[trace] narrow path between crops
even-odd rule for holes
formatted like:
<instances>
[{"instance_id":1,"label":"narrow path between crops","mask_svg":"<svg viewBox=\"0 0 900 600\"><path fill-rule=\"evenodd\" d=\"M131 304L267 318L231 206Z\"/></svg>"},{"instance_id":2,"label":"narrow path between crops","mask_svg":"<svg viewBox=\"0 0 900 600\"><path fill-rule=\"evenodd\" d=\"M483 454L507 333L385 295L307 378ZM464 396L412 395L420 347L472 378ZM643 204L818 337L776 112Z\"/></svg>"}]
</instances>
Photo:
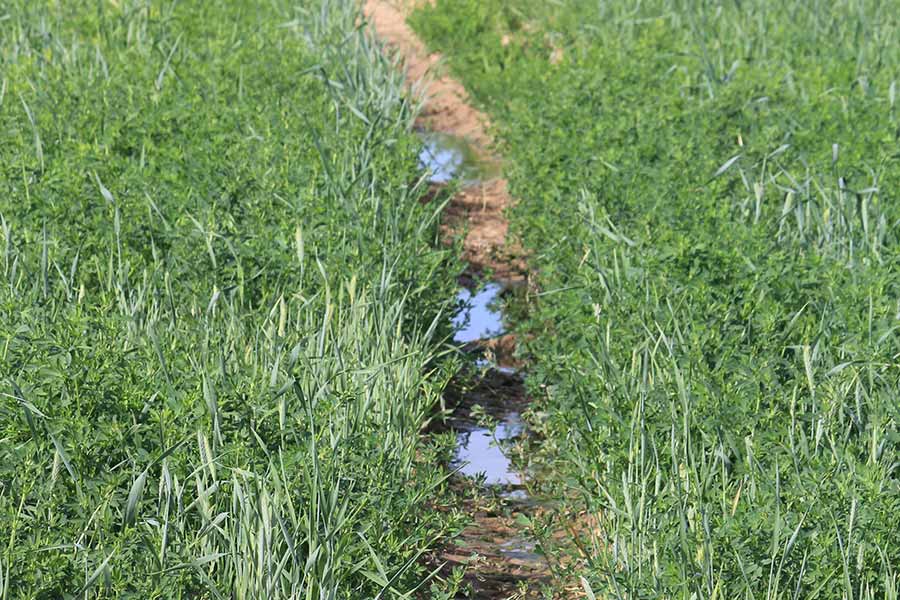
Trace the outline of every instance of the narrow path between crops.
<instances>
[{"instance_id":1,"label":"narrow path between crops","mask_svg":"<svg viewBox=\"0 0 900 600\"><path fill-rule=\"evenodd\" d=\"M516 472L503 447L525 432L520 416L528 403L518 365L514 359L515 337L504 333L503 317L498 308L501 296L526 283L523 252L507 239L508 224L504 212L511 202L506 181L501 175L501 158L493 154L486 116L471 105L463 85L439 70L440 56L429 52L406 23L409 5L400 6L396 0L366 0L364 12L379 38L402 58L408 83L414 87L425 82L427 99L418 123L426 145L421 162L430 170L433 185L440 186L455 179L463 184L448 206L444 235L448 240L464 232L463 257L469 266L462 283L467 287L460 294L473 305L467 314L458 316L460 328L456 340L479 356L477 380L453 387L455 409L449 425L458 435L456 463L477 493L464 495L463 507L474 519L456 542L434 559L445 564L445 574L461 565L466 567L466 579L476 598L493 599L538 598L541 583L547 583L550 569L519 522L520 515L528 516L536 507L524 489L524 474ZM473 414L476 405L497 424L493 428L479 427Z\"/></svg>"}]
</instances>

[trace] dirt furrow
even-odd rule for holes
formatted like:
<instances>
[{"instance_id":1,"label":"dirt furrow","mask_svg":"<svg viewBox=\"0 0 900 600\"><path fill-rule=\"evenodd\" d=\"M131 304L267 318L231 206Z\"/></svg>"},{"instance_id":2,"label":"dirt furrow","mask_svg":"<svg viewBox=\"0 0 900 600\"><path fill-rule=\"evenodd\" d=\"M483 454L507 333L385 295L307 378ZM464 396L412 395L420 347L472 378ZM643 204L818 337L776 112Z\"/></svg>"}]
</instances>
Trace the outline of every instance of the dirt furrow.
<instances>
[{"instance_id":1,"label":"dirt furrow","mask_svg":"<svg viewBox=\"0 0 900 600\"><path fill-rule=\"evenodd\" d=\"M443 550L434 560L445 564L445 573L460 565L466 566L466 580L477 598L496 599L538 598L540 584L547 581L549 573L546 562L533 553L515 550L530 547L517 520L518 515L529 511L528 501L498 500L486 492L484 499L468 498L461 507L472 516L473 522L453 545ZM389 50L400 55L408 84L416 91L424 91L425 103L417 124L421 129L463 139L483 162L501 166L503 160L495 154L487 117L472 105L464 87L442 68L440 55L428 51L405 21L412 7L385 0L368 0L364 6L366 18ZM499 176L469 182L453 197L446 211L444 235L448 240L465 232L462 257L469 265L465 282L475 282L487 277L507 288L524 282L525 263L521 249L507 239L508 225L505 212L512 202L505 178ZM522 410L528 402L520 375L509 367L518 366L511 361L514 336L509 335L475 343L490 354L501 369L490 369L483 378L457 398L458 407L452 421L463 428L472 421L467 409L476 404L499 414Z\"/></svg>"},{"instance_id":2,"label":"dirt furrow","mask_svg":"<svg viewBox=\"0 0 900 600\"><path fill-rule=\"evenodd\" d=\"M492 152L493 140L488 130L489 122L486 115L471 105L465 87L442 69L440 53L430 53L406 22L409 7L387 0L367 0L363 11L379 38L393 51L401 56L406 78L411 88L425 92L426 101L416 124L424 130L446 134L465 140L483 162L501 164L503 159ZM447 209L448 237L465 230L463 257L469 264L473 273L491 272L495 280L509 284L523 280L524 266L521 250L508 242L508 223L503 212L512 202L505 177L494 177L468 185L455 196Z\"/></svg>"}]
</instances>

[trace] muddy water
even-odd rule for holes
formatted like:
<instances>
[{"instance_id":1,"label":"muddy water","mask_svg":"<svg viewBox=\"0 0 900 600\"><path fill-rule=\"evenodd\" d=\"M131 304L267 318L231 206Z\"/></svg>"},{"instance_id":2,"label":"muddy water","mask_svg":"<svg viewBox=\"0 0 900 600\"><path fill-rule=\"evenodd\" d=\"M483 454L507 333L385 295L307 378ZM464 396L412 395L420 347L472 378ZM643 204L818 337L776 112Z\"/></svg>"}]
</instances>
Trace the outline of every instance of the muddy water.
<instances>
[{"instance_id":1,"label":"muddy water","mask_svg":"<svg viewBox=\"0 0 900 600\"><path fill-rule=\"evenodd\" d=\"M436 184L446 184L456 180L465 185L473 185L499 176L500 172L499 166L478 156L469 143L463 138L443 133L420 131L419 134L424 144L419 156L419 167L428 173L429 182Z\"/></svg>"}]
</instances>

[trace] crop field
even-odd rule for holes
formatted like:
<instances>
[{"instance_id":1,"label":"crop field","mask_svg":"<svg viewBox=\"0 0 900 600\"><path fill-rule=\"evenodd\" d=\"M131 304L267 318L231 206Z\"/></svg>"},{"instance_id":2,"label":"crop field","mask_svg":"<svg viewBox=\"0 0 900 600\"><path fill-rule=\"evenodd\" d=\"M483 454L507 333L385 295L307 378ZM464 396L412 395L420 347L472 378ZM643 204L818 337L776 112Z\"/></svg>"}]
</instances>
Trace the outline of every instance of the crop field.
<instances>
[{"instance_id":1,"label":"crop field","mask_svg":"<svg viewBox=\"0 0 900 600\"><path fill-rule=\"evenodd\" d=\"M412 24L493 119L515 198L512 228L523 239L540 291L520 311L535 403L531 424L541 435L535 469L546 471L545 491L590 517L579 536L559 548L590 598L897 598L900 563L898 428L900 421L900 247L898 243L900 167L900 3L863 0L812 2L661 0L635 1L439 0L413 14Z\"/></svg>"},{"instance_id":2,"label":"crop field","mask_svg":"<svg viewBox=\"0 0 900 600\"><path fill-rule=\"evenodd\" d=\"M900 591L900 0L440 0L418 3L390 0L0 0L0 600L78 598L262 600L485 599L897 600ZM423 65L438 76L435 97L411 73Z\"/></svg>"},{"instance_id":3,"label":"crop field","mask_svg":"<svg viewBox=\"0 0 900 600\"><path fill-rule=\"evenodd\" d=\"M436 245L438 206L423 204L412 105L397 70L358 23L357 8L344 2L179 2L142 0L0 3L0 598L369 598L405 594L427 583L421 556L456 520L420 510L423 502L440 497L445 473L415 466L436 459L418 437L454 361L439 360L449 327L442 313L454 292L458 264L451 249Z\"/></svg>"}]
</instances>

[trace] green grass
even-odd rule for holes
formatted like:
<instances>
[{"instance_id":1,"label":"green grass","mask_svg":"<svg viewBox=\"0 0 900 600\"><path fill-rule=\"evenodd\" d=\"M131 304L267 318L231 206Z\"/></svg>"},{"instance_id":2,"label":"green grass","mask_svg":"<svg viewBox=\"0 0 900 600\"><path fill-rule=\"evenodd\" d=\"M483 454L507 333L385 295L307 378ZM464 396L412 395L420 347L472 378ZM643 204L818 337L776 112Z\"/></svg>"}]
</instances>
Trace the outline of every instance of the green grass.
<instances>
[{"instance_id":1,"label":"green grass","mask_svg":"<svg viewBox=\"0 0 900 600\"><path fill-rule=\"evenodd\" d=\"M413 24L494 118L518 205L511 218L528 248L543 295L531 298L525 330L537 403L533 424L544 436L540 461L551 476L547 489L600 519L597 534L580 539L576 572L599 598L897 598L900 486L896 460L900 431L898 196L900 186L898 81L900 77L900 5L892 1L710 3L667 0L620 3L440 0L414 14Z\"/></svg>"},{"instance_id":2,"label":"green grass","mask_svg":"<svg viewBox=\"0 0 900 600\"><path fill-rule=\"evenodd\" d=\"M452 253L436 244L439 207L422 205L417 159L420 143L411 130L415 109L404 95L401 75L360 28L355 6L329 0L207 3L152 0L37 2L15 0L0 7L0 599L87 597L158 598L402 598L428 582L422 554L458 525L456 516L421 509L444 494L442 470L425 467L439 450L421 442L420 432L453 368L439 346L448 332L444 315L458 269Z\"/></svg>"}]
</instances>

